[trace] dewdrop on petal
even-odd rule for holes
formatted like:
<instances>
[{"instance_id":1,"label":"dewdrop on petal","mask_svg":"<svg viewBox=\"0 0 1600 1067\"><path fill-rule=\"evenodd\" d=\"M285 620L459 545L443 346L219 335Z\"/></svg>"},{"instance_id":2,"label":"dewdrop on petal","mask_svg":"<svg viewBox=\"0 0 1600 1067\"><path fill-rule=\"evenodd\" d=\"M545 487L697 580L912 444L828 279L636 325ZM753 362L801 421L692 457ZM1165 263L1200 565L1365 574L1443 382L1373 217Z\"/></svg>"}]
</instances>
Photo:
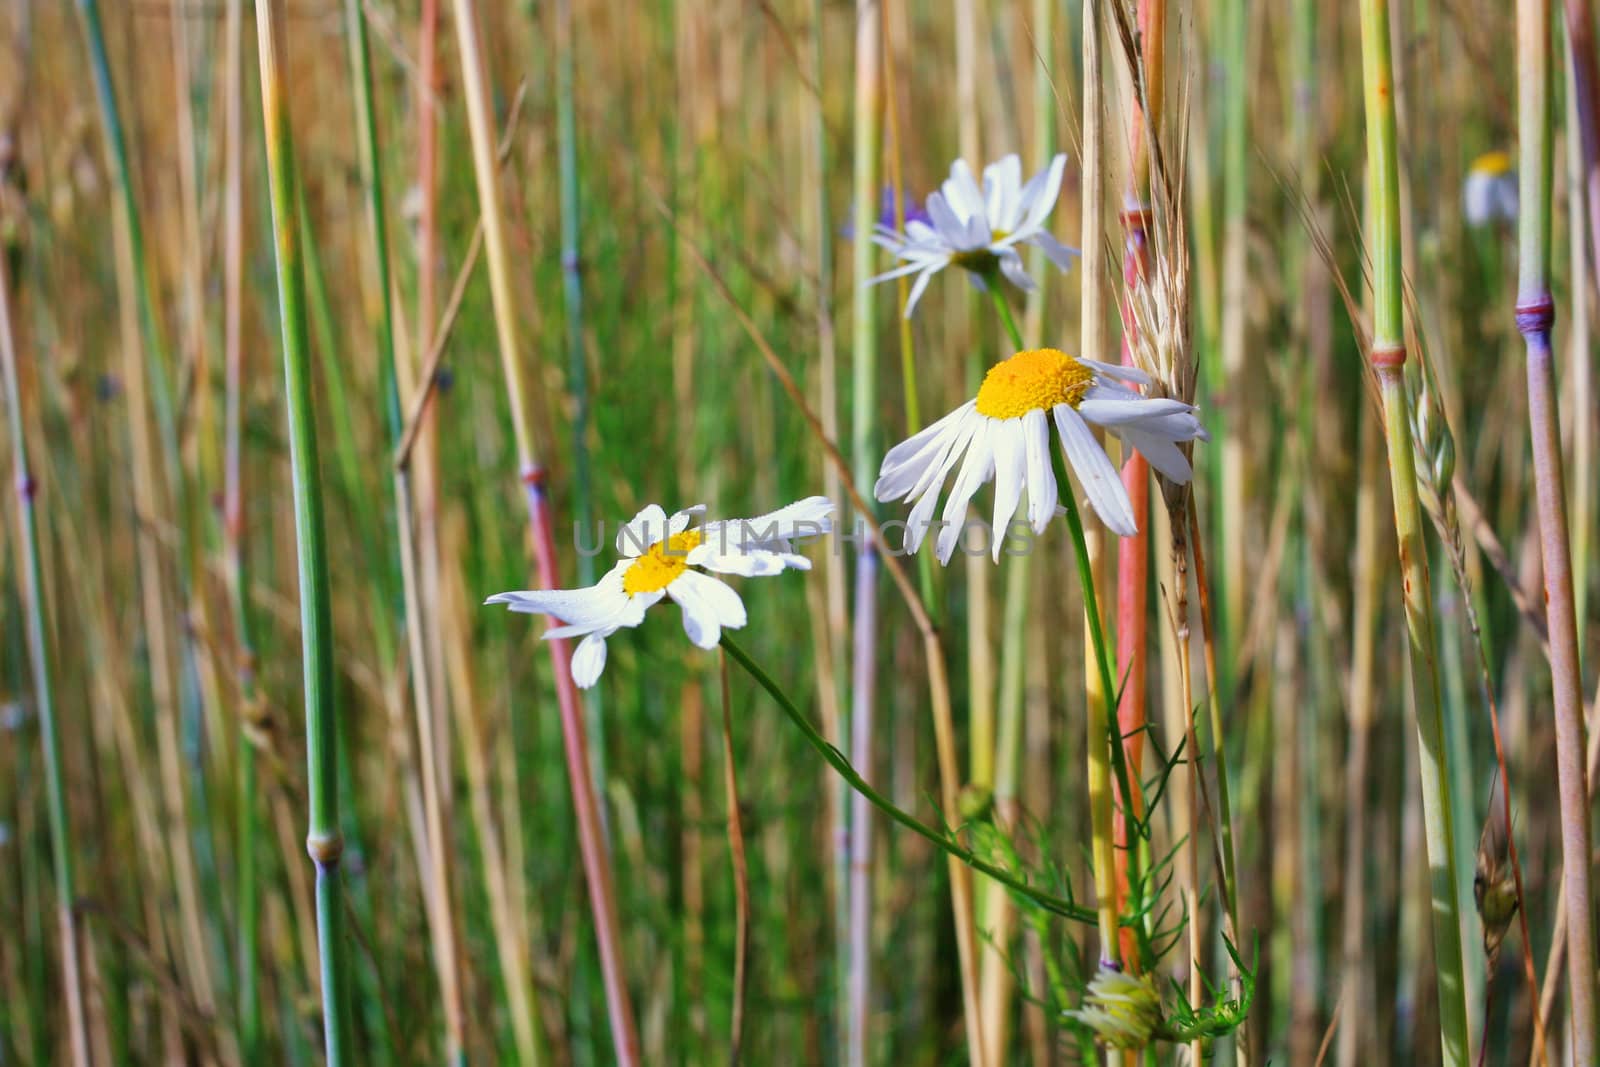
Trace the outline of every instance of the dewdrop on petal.
<instances>
[{"instance_id":1,"label":"dewdrop on petal","mask_svg":"<svg viewBox=\"0 0 1600 1067\"><path fill-rule=\"evenodd\" d=\"M512 591L488 597L486 604L505 604L511 611L547 615L559 621L543 638L582 637L571 658L571 676L580 689L594 686L604 668L607 656L606 639L620 629L639 626L649 608L667 596L680 606L685 633L699 649L716 647L723 629L741 629L748 619L740 595L710 572L746 576L771 576L789 569L809 569L810 561L796 553L794 542L827 533L834 505L826 497L812 497L756 518L719 521L692 528L704 508L689 508L668 517L659 505L649 504L618 532L615 545L620 561L593 586L581 589Z\"/></svg>"},{"instance_id":2,"label":"dewdrop on petal","mask_svg":"<svg viewBox=\"0 0 1600 1067\"><path fill-rule=\"evenodd\" d=\"M946 564L959 539L971 498L992 477L995 482L993 555L997 562L1004 536L1027 490L1027 515L1034 534L1042 534L1055 512L1058 489L1050 458L1050 424L1053 420L1061 449L1096 514L1112 532L1125 537L1136 533L1132 506L1118 472L1089 427L1102 426L1144 455L1154 468L1175 484L1188 483L1193 469L1178 445L1192 440L1210 440L1191 405L1172 399L1147 397L1123 384L1149 385L1150 377L1138 369L1070 356L1054 348L1022 351L990 368L975 398L887 452L873 491L878 501L913 500L906 526L905 550L914 554L930 528L934 510L950 472L961 466L945 507L936 544L939 561Z\"/></svg>"},{"instance_id":3,"label":"dewdrop on petal","mask_svg":"<svg viewBox=\"0 0 1600 1067\"><path fill-rule=\"evenodd\" d=\"M1135 977L1125 973L1114 965L1102 961L1094 978L1087 988L1080 1008L1066 1011L1066 1015L1091 1029L1102 1044L1116 1049L1135 1050L1148 1046L1162 1022L1161 1003L1152 976Z\"/></svg>"},{"instance_id":4,"label":"dewdrop on petal","mask_svg":"<svg viewBox=\"0 0 1600 1067\"><path fill-rule=\"evenodd\" d=\"M1478 157L1471 165L1464 183L1464 211L1468 222L1475 226L1484 226L1497 222L1514 223L1517 217L1519 204L1518 179L1509 155L1502 151L1493 151Z\"/></svg>"}]
</instances>

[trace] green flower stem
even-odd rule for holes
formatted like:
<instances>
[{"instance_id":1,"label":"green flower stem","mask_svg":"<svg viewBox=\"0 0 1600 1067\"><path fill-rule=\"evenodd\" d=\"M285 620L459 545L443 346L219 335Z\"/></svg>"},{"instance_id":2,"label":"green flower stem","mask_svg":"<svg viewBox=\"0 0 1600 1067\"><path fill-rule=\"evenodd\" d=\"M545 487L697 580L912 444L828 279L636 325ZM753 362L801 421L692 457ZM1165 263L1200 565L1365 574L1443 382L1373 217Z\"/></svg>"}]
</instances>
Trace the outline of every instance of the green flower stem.
<instances>
[{"instance_id":1,"label":"green flower stem","mask_svg":"<svg viewBox=\"0 0 1600 1067\"><path fill-rule=\"evenodd\" d=\"M856 792L894 821L912 831L972 869L989 877L1049 912L1087 924L1096 922L1096 913L1068 899L1052 895L1024 881L1015 874L982 859L974 852L954 842L949 835L936 830L896 805L867 782L841 752L827 741L768 674L725 633L721 636L721 647L772 697L809 743Z\"/></svg>"},{"instance_id":2,"label":"green flower stem","mask_svg":"<svg viewBox=\"0 0 1600 1067\"><path fill-rule=\"evenodd\" d=\"M304 674L309 814L307 848L316 866L316 904L326 1059L331 1067L354 1061L347 1016L343 899L339 862L343 846L338 815L337 715L327 553L312 393L313 389L296 200L296 169L283 82L285 47L282 32L283 0L267 0L257 5L258 44L282 336L298 564Z\"/></svg>"},{"instance_id":3,"label":"green flower stem","mask_svg":"<svg viewBox=\"0 0 1600 1067\"><path fill-rule=\"evenodd\" d=\"M1410 404L1402 371L1405 359L1398 159L1388 0L1361 0L1360 9L1371 196L1374 326L1370 359L1378 384L1385 420L1394 514L1410 647L1429 870L1443 1060L1450 1067L1467 1064L1470 1055L1454 851L1453 814L1445 782L1450 779L1435 649L1434 608L1420 516L1413 447L1408 418Z\"/></svg>"},{"instance_id":4,"label":"green flower stem","mask_svg":"<svg viewBox=\"0 0 1600 1067\"><path fill-rule=\"evenodd\" d=\"M1059 496L1066 512L1084 597L1086 618L1096 663L1095 668L1104 693L1112 699L1118 692L1097 598L1086 538L1070 482L1060 465L1059 456L1052 453L1058 482L1066 490ZM1110 773L1115 775L1121 796L1132 796L1122 739L1113 733L1113 720L1100 703L1091 699L1089 703L1089 737L1106 739L1110 755ZM1094 775L1090 778L1091 821L1096 828L1095 845L1100 848L1099 829L1104 826L1108 835L1104 844L1107 856L1111 854L1110 830L1112 803L1110 793L1096 788ZM1018 351L1026 346L999 283L998 272L987 274L987 287L998 314ZM1103 909L1101 917L1102 934L1114 937L1115 913L1114 904L1110 910ZM1130 884L1136 879L1137 849L1129 849ZM1099 759L1100 752L1097 744L1091 758Z\"/></svg>"},{"instance_id":5,"label":"green flower stem","mask_svg":"<svg viewBox=\"0 0 1600 1067\"><path fill-rule=\"evenodd\" d=\"M1021 333L1001 287L1002 278L997 269L985 272L985 286L991 297L992 302L1003 325L1015 349L1020 352L1026 347Z\"/></svg>"}]
</instances>

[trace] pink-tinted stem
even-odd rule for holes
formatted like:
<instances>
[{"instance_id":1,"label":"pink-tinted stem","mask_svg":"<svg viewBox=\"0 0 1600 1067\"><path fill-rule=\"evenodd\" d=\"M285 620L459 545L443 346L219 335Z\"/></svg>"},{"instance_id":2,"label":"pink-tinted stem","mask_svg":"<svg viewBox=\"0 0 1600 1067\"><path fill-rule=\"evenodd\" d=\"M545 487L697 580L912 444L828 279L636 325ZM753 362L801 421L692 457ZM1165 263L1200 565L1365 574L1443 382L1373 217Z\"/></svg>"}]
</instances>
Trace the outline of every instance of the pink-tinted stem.
<instances>
[{"instance_id":1,"label":"pink-tinted stem","mask_svg":"<svg viewBox=\"0 0 1600 1067\"><path fill-rule=\"evenodd\" d=\"M1552 302L1547 292L1519 302L1515 318L1525 340L1529 415L1549 633L1563 858L1563 897L1568 917L1567 938L1574 1063L1595 1063L1595 962L1591 914L1590 859L1591 829L1584 760L1585 738L1563 468L1550 332L1554 316Z\"/></svg>"},{"instance_id":2,"label":"pink-tinted stem","mask_svg":"<svg viewBox=\"0 0 1600 1067\"><path fill-rule=\"evenodd\" d=\"M587 740L581 704L570 670L571 649L565 638L546 641L550 652L558 700L566 760L581 853L595 924L595 931L615 1051L620 1067L635 1067L639 1062L639 1047L633 1011L623 970L618 918L609 855L605 846L590 769ZM526 467L522 478L526 491L539 587L547 589L559 587L553 531L544 485L545 471L539 466Z\"/></svg>"},{"instance_id":3,"label":"pink-tinted stem","mask_svg":"<svg viewBox=\"0 0 1600 1067\"><path fill-rule=\"evenodd\" d=\"M1137 534L1118 541L1117 681L1124 686L1117 713L1127 760L1132 810L1138 811L1142 802L1138 795L1143 746L1142 730L1146 719L1146 665L1148 570L1149 464L1141 454L1131 451L1120 472L1133 509ZM1122 212L1125 237L1122 363L1133 367L1139 328L1133 303L1136 289L1143 285L1149 269L1148 209L1141 207ZM1131 801L1118 796L1113 825L1119 911L1128 893L1128 835L1124 809ZM1137 961L1136 945L1132 930L1121 930L1123 961Z\"/></svg>"}]
</instances>

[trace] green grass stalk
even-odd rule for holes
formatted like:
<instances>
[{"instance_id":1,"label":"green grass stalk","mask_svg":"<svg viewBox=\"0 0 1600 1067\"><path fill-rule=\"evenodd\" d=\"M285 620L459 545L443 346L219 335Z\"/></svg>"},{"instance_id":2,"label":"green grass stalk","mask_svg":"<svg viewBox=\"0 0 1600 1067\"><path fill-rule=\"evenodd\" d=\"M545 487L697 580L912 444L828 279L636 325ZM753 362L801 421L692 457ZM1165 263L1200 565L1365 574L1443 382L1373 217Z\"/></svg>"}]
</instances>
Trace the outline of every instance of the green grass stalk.
<instances>
[{"instance_id":1,"label":"green grass stalk","mask_svg":"<svg viewBox=\"0 0 1600 1067\"><path fill-rule=\"evenodd\" d=\"M1525 340L1529 418L1550 647L1563 862L1563 898L1567 919L1567 957L1573 1062L1595 1061L1596 983L1590 877L1591 821L1584 762L1585 730L1563 462L1551 335L1555 309L1550 284L1552 76L1550 59L1552 30L1550 0L1519 0L1517 8L1520 211L1518 216L1519 264L1516 323Z\"/></svg>"},{"instance_id":2,"label":"green grass stalk","mask_svg":"<svg viewBox=\"0 0 1600 1067\"><path fill-rule=\"evenodd\" d=\"M269 0L257 7L258 46L284 362L298 563L305 708L309 819L306 847L316 866L316 902L325 1053L330 1066L355 1061L348 1019L344 907L339 864L343 843L338 814L338 716L327 552L312 389L311 356L308 336L296 200L297 175L283 76L287 53L283 30L283 0Z\"/></svg>"},{"instance_id":3,"label":"green grass stalk","mask_svg":"<svg viewBox=\"0 0 1600 1067\"><path fill-rule=\"evenodd\" d=\"M1360 9L1369 168L1371 172L1372 252L1375 315L1370 360L1382 401L1404 598L1411 651L1411 671L1418 731L1440 1016L1440 1036L1444 1062L1451 1067L1466 1064L1469 1056L1463 963L1455 878L1453 814L1445 784L1449 777L1435 649L1434 609L1418 500L1413 448L1408 422L1409 400L1402 372L1406 355L1404 329L1397 141L1387 0L1361 0Z\"/></svg>"}]
</instances>

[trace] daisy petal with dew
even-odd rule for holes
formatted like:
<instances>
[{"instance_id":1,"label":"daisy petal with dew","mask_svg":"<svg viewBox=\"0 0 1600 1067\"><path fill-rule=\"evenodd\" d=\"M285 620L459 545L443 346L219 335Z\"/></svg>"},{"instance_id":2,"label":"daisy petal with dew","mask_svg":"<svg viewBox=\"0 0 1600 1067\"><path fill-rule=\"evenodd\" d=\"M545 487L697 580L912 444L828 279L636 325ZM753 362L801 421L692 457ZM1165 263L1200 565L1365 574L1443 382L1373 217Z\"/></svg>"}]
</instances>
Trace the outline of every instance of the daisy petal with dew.
<instances>
[{"instance_id":1,"label":"daisy petal with dew","mask_svg":"<svg viewBox=\"0 0 1600 1067\"><path fill-rule=\"evenodd\" d=\"M829 531L833 506L826 497L810 497L755 519L722 520L694 526L706 509L697 506L668 516L659 505L648 505L618 530L615 547L620 559L596 584L582 589L512 591L489 596L487 604L505 604L511 611L549 615L556 623L543 638L581 638L571 658L572 679L581 688L593 687L603 671L607 657L606 639L620 629L638 627L650 607L668 597L680 607L685 633L698 648L715 648L724 629L740 629L748 622L745 607L737 592L710 572L748 576L771 576L788 569L808 570L811 562L796 551L796 544Z\"/></svg>"},{"instance_id":2,"label":"daisy petal with dew","mask_svg":"<svg viewBox=\"0 0 1600 1067\"><path fill-rule=\"evenodd\" d=\"M869 280L868 285L913 274L917 275L903 314L909 319L933 275L953 265L966 269L975 285L986 287L985 279L998 273L1025 292L1035 288L1018 251L1020 245L1036 245L1059 269L1067 270L1076 251L1058 242L1044 226L1060 192L1066 164L1066 156L1058 153L1044 169L1022 184L1020 158L1013 153L985 168L981 188L965 160L956 160L940 190L927 197L925 217L907 220L903 233L880 222L871 239L899 259L900 265Z\"/></svg>"},{"instance_id":3,"label":"daisy petal with dew","mask_svg":"<svg viewBox=\"0 0 1600 1067\"><path fill-rule=\"evenodd\" d=\"M1063 454L1091 506L1107 528L1124 537L1136 533L1132 506L1118 472L1091 429L1100 426L1143 454L1161 475L1180 485L1192 479L1192 468L1180 445L1193 440L1209 440L1193 406L1173 399L1147 397L1128 386L1149 384L1150 378L1138 369L1071 357L1055 348L1021 351L990 368L976 397L888 451L873 491L879 501L909 500L913 506L906 525L905 548L910 553L920 548L948 477L959 468L945 507L936 543L940 563L947 563L962 533L969 503L984 482L995 480L992 553L997 562L1007 530L1027 494L1026 521L1035 534L1042 533L1055 513L1058 489L1049 454L1052 422Z\"/></svg>"}]
</instances>

